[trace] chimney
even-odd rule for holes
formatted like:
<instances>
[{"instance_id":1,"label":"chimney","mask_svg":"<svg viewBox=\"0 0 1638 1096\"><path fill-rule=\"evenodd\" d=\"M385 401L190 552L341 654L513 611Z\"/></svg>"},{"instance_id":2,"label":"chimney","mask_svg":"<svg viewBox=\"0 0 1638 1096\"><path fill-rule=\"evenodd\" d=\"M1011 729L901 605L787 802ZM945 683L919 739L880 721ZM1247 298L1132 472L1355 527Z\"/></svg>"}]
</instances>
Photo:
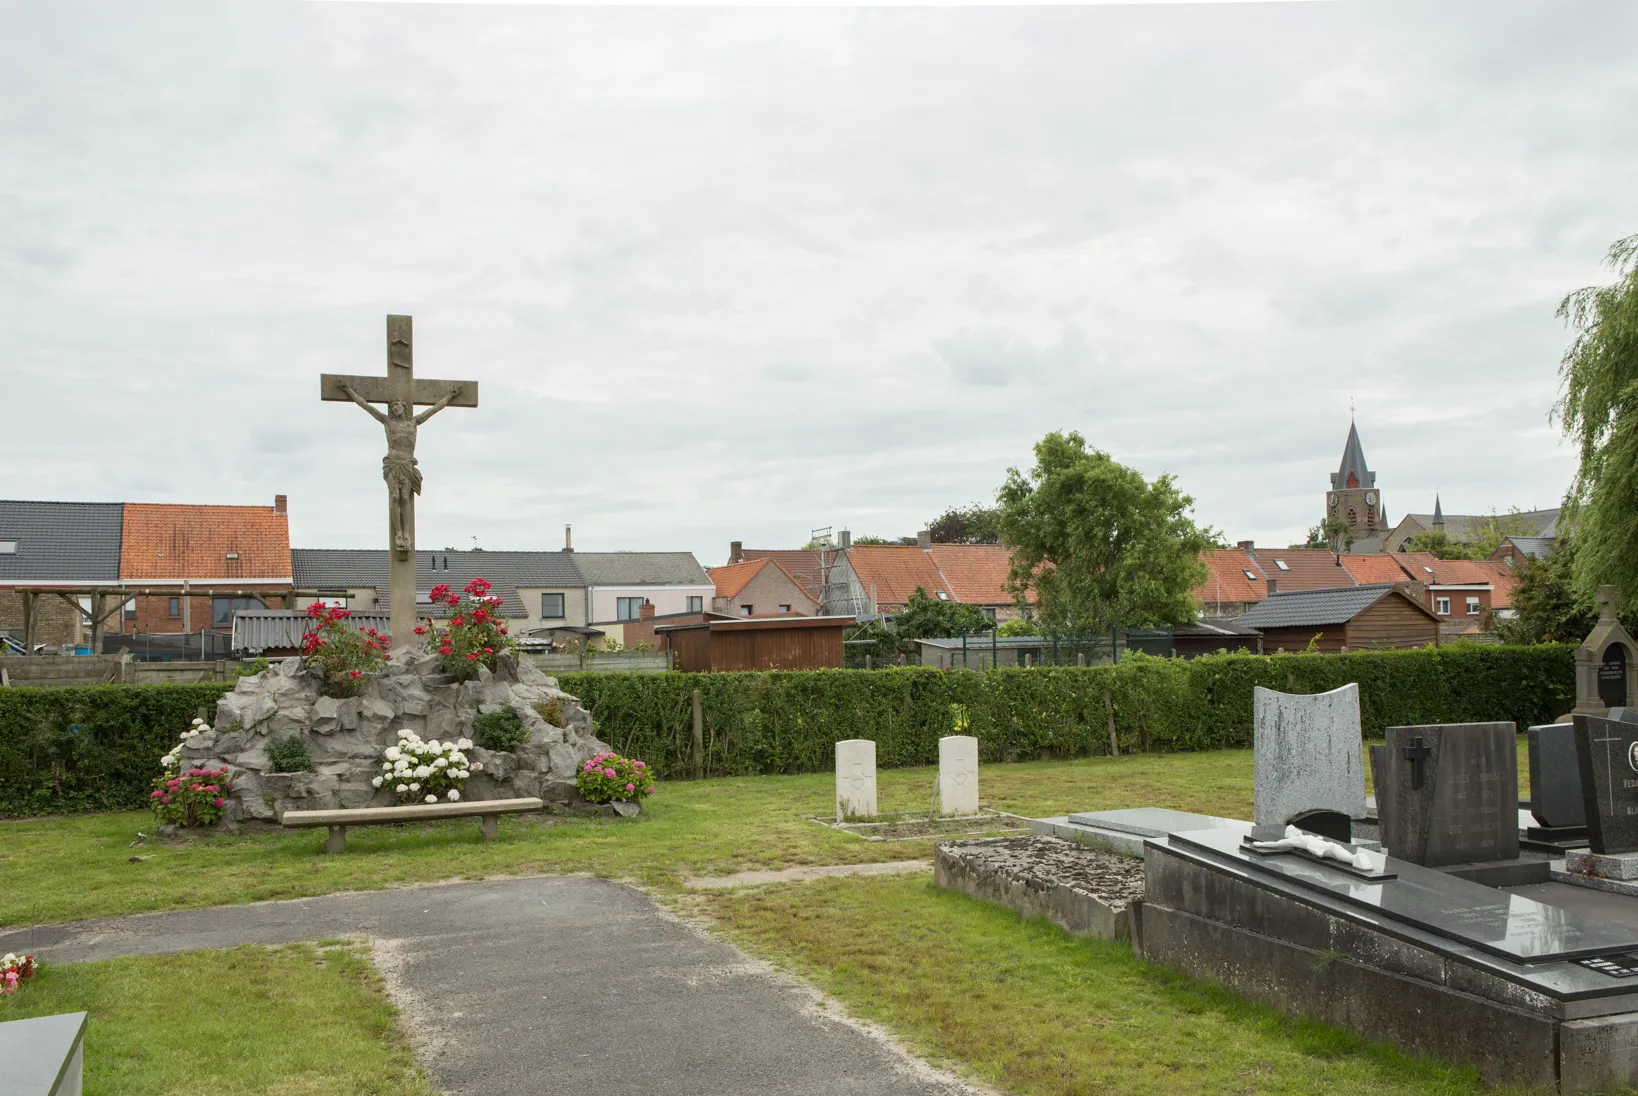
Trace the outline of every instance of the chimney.
<instances>
[{"instance_id":1,"label":"chimney","mask_svg":"<svg viewBox=\"0 0 1638 1096\"><path fill-rule=\"evenodd\" d=\"M839 532L837 548L841 551L848 551L851 547L851 531L844 529Z\"/></svg>"},{"instance_id":2,"label":"chimney","mask_svg":"<svg viewBox=\"0 0 1638 1096\"><path fill-rule=\"evenodd\" d=\"M736 564L743 561L743 541L731 541L728 564Z\"/></svg>"},{"instance_id":3,"label":"chimney","mask_svg":"<svg viewBox=\"0 0 1638 1096\"><path fill-rule=\"evenodd\" d=\"M653 618L656 614L656 607L650 602L646 600L639 608L639 619L648 619Z\"/></svg>"},{"instance_id":4,"label":"chimney","mask_svg":"<svg viewBox=\"0 0 1638 1096\"><path fill-rule=\"evenodd\" d=\"M1253 551L1255 547L1253 540L1244 540L1237 542L1237 548L1243 551Z\"/></svg>"},{"instance_id":5,"label":"chimney","mask_svg":"<svg viewBox=\"0 0 1638 1096\"><path fill-rule=\"evenodd\" d=\"M566 524L565 529L565 540L563 552L567 553L573 553L572 536L572 526Z\"/></svg>"},{"instance_id":6,"label":"chimney","mask_svg":"<svg viewBox=\"0 0 1638 1096\"><path fill-rule=\"evenodd\" d=\"M916 536L917 546L923 550L929 550L931 546L931 533L929 529L919 530Z\"/></svg>"},{"instance_id":7,"label":"chimney","mask_svg":"<svg viewBox=\"0 0 1638 1096\"><path fill-rule=\"evenodd\" d=\"M276 494L274 498L273 509L275 514L287 514L287 495L283 494Z\"/></svg>"},{"instance_id":8,"label":"chimney","mask_svg":"<svg viewBox=\"0 0 1638 1096\"><path fill-rule=\"evenodd\" d=\"M1267 595L1272 597L1277 591L1277 579L1272 576L1266 577Z\"/></svg>"}]
</instances>

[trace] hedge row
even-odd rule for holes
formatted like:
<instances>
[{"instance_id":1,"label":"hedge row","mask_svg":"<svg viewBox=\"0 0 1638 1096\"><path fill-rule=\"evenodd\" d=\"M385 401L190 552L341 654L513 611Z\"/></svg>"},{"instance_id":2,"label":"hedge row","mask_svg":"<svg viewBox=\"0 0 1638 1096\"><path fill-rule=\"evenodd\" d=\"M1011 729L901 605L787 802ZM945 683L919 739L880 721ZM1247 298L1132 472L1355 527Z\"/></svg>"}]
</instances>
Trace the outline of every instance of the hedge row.
<instances>
[{"instance_id":1,"label":"hedge row","mask_svg":"<svg viewBox=\"0 0 1638 1096\"><path fill-rule=\"evenodd\" d=\"M160 759L202 707L212 719L217 700L233 686L220 683L181 685L112 685L72 688L11 687L0 689L0 817L18 817L139 807L144 804Z\"/></svg>"},{"instance_id":2,"label":"hedge row","mask_svg":"<svg viewBox=\"0 0 1638 1096\"><path fill-rule=\"evenodd\" d=\"M934 764L938 737L957 732L958 724L980 739L981 759L992 762L1108 754L1111 708L1121 752L1194 750L1251 745L1254 686L1311 694L1358 682L1365 734L1378 739L1389 725L1509 720L1523 727L1550 721L1573 706L1573 647L1560 645L1525 647L1463 645L1445 648L1324 655L1219 655L1187 661L1130 656L1116 666L949 671L909 668L888 670L686 674L573 674L560 681L592 711L601 737L621 753L646 759L665 778L692 774L691 691L700 690L708 774L719 775L829 771L835 740L859 737L875 740L879 767Z\"/></svg>"},{"instance_id":3,"label":"hedge row","mask_svg":"<svg viewBox=\"0 0 1638 1096\"><path fill-rule=\"evenodd\" d=\"M1365 733L1374 738L1394 724L1510 720L1523 727L1553 719L1573 705L1573 650L1570 646L1460 647L1337 655L1220 655L1188 661L1129 656L1118 666L944 671L918 668L715 674L567 674L560 681L593 711L601 737L620 752L647 760L665 778L692 774L691 691L700 690L708 774L719 775L829 771L835 740L858 737L875 739L880 767L933 764L939 738L963 728L980 739L981 759L990 762L1108 754L1111 709L1122 751L1173 751L1250 745L1253 685L1306 694L1358 682ZM11 817L141 807L161 757L201 706L209 717L229 684L0 688L0 816Z\"/></svg>"}]
</instances>

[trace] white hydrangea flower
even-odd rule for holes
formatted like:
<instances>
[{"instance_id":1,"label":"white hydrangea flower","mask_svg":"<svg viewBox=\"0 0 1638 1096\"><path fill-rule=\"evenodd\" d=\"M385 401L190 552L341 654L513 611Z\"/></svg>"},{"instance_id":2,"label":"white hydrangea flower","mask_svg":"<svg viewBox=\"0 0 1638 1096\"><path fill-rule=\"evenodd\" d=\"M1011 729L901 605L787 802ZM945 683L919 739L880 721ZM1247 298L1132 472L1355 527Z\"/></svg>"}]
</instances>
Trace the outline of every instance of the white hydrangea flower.
<instances>
[{"instance_id":1,"label":"white hydrangea flower","mask_svg":"<svg viewBox=\"0 0 1638 1096\"><path fill-rule=\"evenodd\" d=\"M384 752L383 756L391 760L395 760L402 755L401 749L396 746L389 746Z\"/></svg>"},{"instance_id":2,"label":"white hydrangea flower","mask_svg":"<svg viewBox=\"0 0 1638 1096\"><path fill-rule=\"evenodd\" d=\"M459 801L460 796L459 790L452 789L448 791L446 798L450 801Z\"/></svg>"},{"instance_id":3,"label":"white hydrangea flower","mask_svg":"<svg viewBox=\"0 0 1638 1096\"><path fill-rule=\"evenodd\" d=\"M409 791L414 792L419 791L421 785L417 782L412 782L409 786Z\"/></svg>"},{"instance_id":4,"label":"white hydrangea flower","mask_svg":"<svg viewBox=\"0 0 1638 1096\"><path fill-rule=\"evenodd\" d=\"M439 757L431 763L433 768L447 768L449 763L447 759L442 757Z\"/></svg>"},{"instance_id":5,"label":"white hydrangea flower","mask_svg":"<svg viewBox=\"0 0 1638 1096\"><path fill-rule=\"evenodd\" d=\"M461 750L467 750L472 748L473 744L470 739L463 737L457 740L457 747Z\"/></svg>"},{"instance_id":6,"label":"white hydrangea flower","mask_svg":"<svg viewBox=\"0 0 1638 1096\"><path fill-rule=\"evenodd\" d=\"M430 804L439 802L436 794L430 794L426 796L425 801Z\"/></svg>"},{"instance_id":7,"label":"white hydrangea flower","mask_svg":"<svg viewBox=\"0 0 1638 1096\"><path fill-rule=\"evenodd\" d=\"M397 732L397 737L401 740L405 740L413 738L413 732L406 729L402 729Z\"/></svg>"},{"instance_id":8,"label":"white hydrangea flower","mask_svg":"<svg viewBox=\"0 0 1638 1096\"><path fill-rule=\"evenodd\" d=\"M400 784L396 786L395 791L400 794L406 793L410 790L407 784Z\"/></svg>"},{"instance_id":9,"label":"white hydrangea flower","mask_svg":"<svg viewBox=\"0 0 1638 1096\"><path fill-rule=\"evenodd\" d=\"M372 785L376 788L382 787L385 778L378 776L372 779Z\"/></svg>"},{"instance_id":10,"label":"white hydrangea flower","mask_svg":"<svg viewBox=\"0 0 1638 1096\"><path fill-rule=\"evenodd\" d=\"M439 741L434 739L426 744L428 749L434 752L440 751L441 747Z\"/></svg>"},{"instance_id":11,"label":"white hydrangea flower","mask_svg":"<svg viewBox=\"0 0 1638 1096\"><path fill-rule=\"evenodd\" d=\"M414 774L417 779L425 779L431 775L432 771L430 767L426 766L419 766L414 770Z\"/></svg>"},{"instance_id":12,"label":"white hydrangea flower","mask_svg":"<svg viewBox=\"0 0 1638 1096\"><path fill-rule=\"evenodd\" d=\"M473 763L470 767L470 771L480 771L484 768L481 762L477 763Z\"/></svg>"}]
</instances>

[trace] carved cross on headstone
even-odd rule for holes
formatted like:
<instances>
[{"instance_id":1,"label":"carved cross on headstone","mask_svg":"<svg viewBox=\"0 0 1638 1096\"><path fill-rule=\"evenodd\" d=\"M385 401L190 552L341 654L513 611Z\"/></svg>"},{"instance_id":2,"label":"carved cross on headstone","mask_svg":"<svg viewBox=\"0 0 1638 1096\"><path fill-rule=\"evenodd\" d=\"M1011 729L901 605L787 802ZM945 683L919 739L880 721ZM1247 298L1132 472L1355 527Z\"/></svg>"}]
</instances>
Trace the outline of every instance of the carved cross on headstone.
<instances>
[{"instance_id":1,"label":"carved cross on headstone","mask_svg":"<svg viewBox=\"0 0 1638 1096\"><path fill-rule=\"evenodd\" d=\"M1600 585L1597 589L1595 599L1599 609L1599 622L1616 620L1620 599L1618 586L1610 585Z\"/></svg>"},{"instance_id":2,"label":"carved cross on headstone","mask_svg":"<svg viewBox=\"0 0 1638 1096\"><path fill-rule=\"evenodd\" d=\"M1411 788L1422 789L1424 782L1426 760L1432 753L1424 738L1418 736L1411 739L1410 743L1403 747L1402 756L1411 763Z\"/></svg>"},{"instance_id":3,"label":"carved cross on headstone","mask_svg":"<svg viewBox=\"0 0 1638 1096\"><path fill-rule=\"evenodd\" d=\"M412 317L387 316L388 368L386 377L321 374L321 399L325 401L350 401L360 406L385 427L388 446L382 469L389 493L389 592L392 641L396 646L410 643L415 624L414 497L421 492L422 478L414 453L418 427L446 406L476 407L479 401L477 382L417 379L413 373ZM418 404L430 408L417 416L413 410ZM384 414L373 406L378 403L388 406Z\"/></svg>"}]
</instances>

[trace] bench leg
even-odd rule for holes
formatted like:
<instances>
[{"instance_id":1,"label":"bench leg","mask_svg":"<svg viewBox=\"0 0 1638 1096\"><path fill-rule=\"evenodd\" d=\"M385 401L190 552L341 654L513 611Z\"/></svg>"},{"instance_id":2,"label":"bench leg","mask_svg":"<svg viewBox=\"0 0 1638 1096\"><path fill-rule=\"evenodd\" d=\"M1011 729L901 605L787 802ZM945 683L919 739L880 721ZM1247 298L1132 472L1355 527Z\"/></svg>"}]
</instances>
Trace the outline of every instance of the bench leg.
<instances>
[{"instance_id":1,"label":"bench leg","mask_svg":"<svg viewBox=\"0 0 1638 1096\"><path fill-rule=\"evenodd\" d=\"M491 814L482 816L480 826L480 836L483 841L492 841L498 837L498 816Z\"/></svg>"},{"instance_id":2,"label":"bench leg","mask_svg":"<svg viewBox=\"0 0 1638 1096\"><path fill-rule=\"evenodd\" d=\"M333 825L328 828L330 829L325 844L326 853L338 854L344 851L345 843L346 827L341 825Z\"/></svg>"}]
</instances>

